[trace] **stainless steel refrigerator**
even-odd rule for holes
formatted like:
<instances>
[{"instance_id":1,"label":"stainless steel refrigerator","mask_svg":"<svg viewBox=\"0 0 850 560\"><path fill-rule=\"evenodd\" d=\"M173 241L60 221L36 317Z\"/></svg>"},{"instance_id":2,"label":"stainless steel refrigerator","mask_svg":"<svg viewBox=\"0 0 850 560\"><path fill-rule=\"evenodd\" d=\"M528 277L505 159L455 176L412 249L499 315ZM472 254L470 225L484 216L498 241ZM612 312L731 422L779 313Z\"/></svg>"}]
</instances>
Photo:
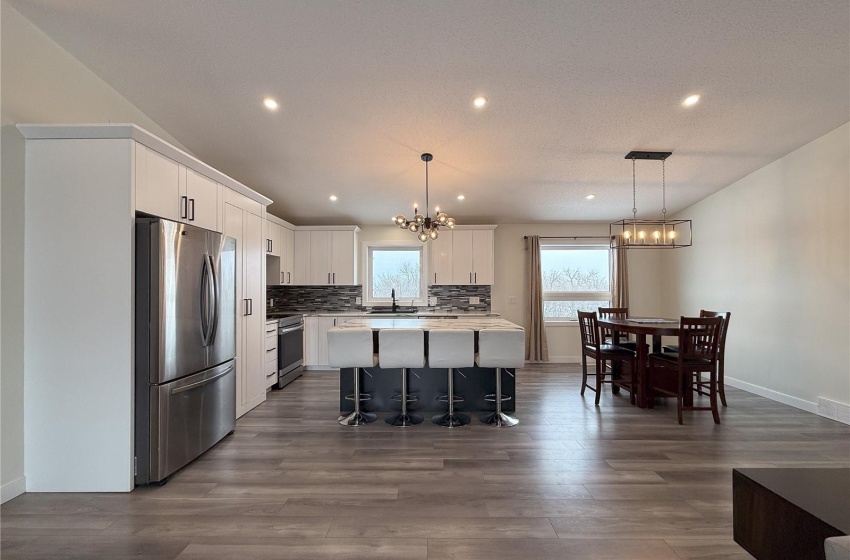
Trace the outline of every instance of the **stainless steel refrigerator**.
<instances>
[{"instance_id":1,"label":"stainless steel refrigerator","mask_svg":"<svg viewBox=\"0 0 850 560\"><path fill-rule=\"evenodd\" d=\"M136 254L135 349L135 422L136 484L160 482L210 448L233 430L235 425L236 287L236 244L234 239L215 232L158 218L138 218L135 227Z\"/></svg>"}]
</instances>

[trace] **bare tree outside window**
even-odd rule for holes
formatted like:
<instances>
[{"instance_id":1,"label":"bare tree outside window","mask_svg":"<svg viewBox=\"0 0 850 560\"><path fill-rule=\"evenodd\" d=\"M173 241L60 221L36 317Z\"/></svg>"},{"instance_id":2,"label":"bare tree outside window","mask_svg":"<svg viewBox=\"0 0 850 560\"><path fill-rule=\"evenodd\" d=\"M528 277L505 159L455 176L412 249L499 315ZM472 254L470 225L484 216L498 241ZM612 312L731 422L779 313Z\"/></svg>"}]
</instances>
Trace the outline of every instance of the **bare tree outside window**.
<instances>
[{"instance_id":1,"label":"bare tree outside window","mask_svg":"<svg viewBox=\"0 0 850 560\"><path fill-rule=\"evenodd\" d=\"M610 301L610 285L608 261L609 253L607 248L570 247L553 247L541 251L542 278L542 286L544 294L544 318L576 319L578 311L594 311L601 306L608 306Z\"/></svg>"},{"instance_id":2,"label":"bare tree outside window","mask_svg":"<svg viewBox=\"0 0 850 560\"><path fill-rule=\"evenodd\" d=\"M370 251L371 265L371 297L376 299L383 298L390 298L394 288L397 300L410 299L421 299L421 272L420 268L421 258L421 250L394 250L374 249Z\"/></svg>"}]
</instances>

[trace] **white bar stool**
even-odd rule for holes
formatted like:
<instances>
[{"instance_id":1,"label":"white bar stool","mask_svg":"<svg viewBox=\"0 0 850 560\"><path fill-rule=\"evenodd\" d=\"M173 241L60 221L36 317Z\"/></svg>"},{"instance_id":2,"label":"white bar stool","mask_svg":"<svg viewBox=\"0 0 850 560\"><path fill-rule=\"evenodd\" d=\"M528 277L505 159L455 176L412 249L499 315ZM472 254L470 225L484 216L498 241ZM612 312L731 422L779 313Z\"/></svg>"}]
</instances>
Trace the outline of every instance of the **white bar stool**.
<instances>
[{"instance_id":1,"label":"white bar stool","mask_svg":"<svg viewBox=\"0 0 850 560\"><path fill-rule=\"evenodd\" d=\"M372 422L377 418L377 414L361 411L361 402L371 400L371 394L360 392L360 383L361 379L360 368L375 367L378 363L377 357L373 352L373 334L370 328L346 328L344 329L332 329L328 331L328 358L330 367L349 368L354 368L354 393L344 398L354 401L354 412L348 415L341 415L338 420L341 425L350 426L358 426Z\"/></svg>"},{"instance_id":2,"label":"white bar stool","mask_svg":"<svg viewBox=\"0 0 850 560\"><path fill-rule=\"evenodd\" d=\"M486 424L497 427L507 427L514 426L520 423L518 419L502 412L502 402L513 398L502 394L501 372L502 368L519 368L524 366L525 334L523 329L483 329L479 331L478 352L475 362L479 367L496 369L496 387L495 394L486 396L485 399L495 401L496 411L492 414L486 416L481 419Z\"/></svg>"},{"instance_id":3,"label":"white bar stool","mask_svg":"<svg viewBox=\"0 0 850 560\"><path fill-rule=\"evenodd\" d=\"M392 396L394 400L401 400L401 412L386 419L387 423L399 427L407 427L423 422L423 417L408 412L408 404L420 400L417 396L408 393L408 385L407 368L422 368L425 363L424 340L424 331L420 329L384 329L379 331L379 361L382 369L401 368L402 378L401 394Z\"/></svg>"},{"instance_id":4,"label":"white bar stool","mask_svg":"<svg viewBox=\"0 0 850 560\"><path fill-rule=\"evenodd\" d=\"M458 427L468 424L470 420L469 416L454 411L454 403L463 402L463 398L454 396L454 385L453 376L455 368L470 367L475 364L474 345L474 332L469 329L433 329L428 332L428 368L448 368L448 390L447 395L438 397L438 401L445 399L448 404L448 412L444 414L439 414L432 417L433 422L442 426L450 428Z\"/></svg>"}]
</instances>

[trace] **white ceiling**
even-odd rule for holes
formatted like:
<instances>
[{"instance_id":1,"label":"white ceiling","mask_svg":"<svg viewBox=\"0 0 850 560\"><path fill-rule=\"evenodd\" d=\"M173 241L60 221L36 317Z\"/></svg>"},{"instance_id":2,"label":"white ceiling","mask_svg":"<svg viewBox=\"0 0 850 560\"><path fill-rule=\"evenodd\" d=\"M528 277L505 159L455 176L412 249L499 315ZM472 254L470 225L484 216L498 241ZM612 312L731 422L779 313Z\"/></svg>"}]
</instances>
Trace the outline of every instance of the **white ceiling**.
<instances>
[{"instance_id":1,"label":"white ceiling","mask_svg":"<svg viewBox=\"0 0 850 560\"><path fill-rule=\"evenodd\" d=\"M632 149L674 151L667 163L668 210L681 209L850 120L850 10L847 0L556 1L238 0L10 0L14 7L206 162L276 201L269 211L297 223L384 223L424 199L423 150L432 152L430 200L463 223L610 220L625 217L631 212L631 164L622 157ZM660 163L638 162L638 216L657 215L660 209ZM680 100L694 91L704 96L696 108L683 109ZM260 103L267 94L279 99L282 108L272 115ZM484 110L473 110L471 99L483 94L491 101Z\"/></svg>"}]
</instances>

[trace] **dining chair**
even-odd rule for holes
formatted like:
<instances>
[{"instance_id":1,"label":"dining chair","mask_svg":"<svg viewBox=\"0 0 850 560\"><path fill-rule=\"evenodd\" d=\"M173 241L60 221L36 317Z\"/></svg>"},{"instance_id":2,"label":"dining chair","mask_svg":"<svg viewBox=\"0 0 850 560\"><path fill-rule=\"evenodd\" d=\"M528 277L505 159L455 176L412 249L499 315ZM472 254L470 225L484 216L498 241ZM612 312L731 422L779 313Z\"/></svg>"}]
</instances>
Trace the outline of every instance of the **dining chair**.
<instances>
[{"instance_id":1,"label":"dining chair","mask_svg":"<svg viewBox=\"0 0 850 560\"><path fill-rule=\"evenodd\" d=\"M650 397L650 409L653 405L653 395L658 394L677 398L677 415L679 424L683 424L683 410L711 410L715 424L721 424L717 404L718 351L721 327L723 322L723 317L682 317L680 320L678 344L678 352L654 352L648 356ZM704 372L709 374L708 391L710 407L684 406L685 391L699 392L699 380Z\"/></svg>"},{"instance_id":2,"label":"dining chair","mask_svg":"<svg viewBox=\"0 0 850 560\"><path fill-rule=\"evenodd\" d=\"M701 310L700 317L720 317L724 319L721 327L718 351L718 369L717 384L719 396L722 406L728 406L725 395L724 372L726 338L731 312L721 312L717 311ZM678 352L678 345L664 345L662 351L669 352ZM700 376L697 381L697 386L700 391L704 391L707 384ZM708 393L700 392L703 396Z\"/></svg>"},{"instance_id":3,"label":"dining chair","mask_svg":"<svg viewBox=\"0 0 850 560\"><path fill-rule=\"evenodd\" d=\"M587 387L596 392L595 402L597 406L600 401L602 383L609 383L625 389L630 392L630 402L634 405L636 400L637 382L636 370L637 362L635 352L624 347L603 343L596 313L578 311L578 317L582 346L582 382L581 395L583 396ZM620 368L620 377L615 379L614 372L606 371L605 361L614 361L627 362L629 365L627 378L623 376L625 368ZM595 359L595 379L595 387L588 386L587 357ZM605 379L605 375L611 375L610 379Z\"/></svg>"},{"instance_id":4,"label":"dining chair","mask_svg":"<svg viewBox=\"0 0 850 560\"><path fill-rule=\"evenodd\" d=\"M628 307L598 307L598 317L601 319L611 318L620 319L627 319L629 315ZM637 347L635 341L629 339L627 335L621 335L622 337L617 344L622 347L635 351ZM614 339L613 332L610 328L602 327L601 332L603 343L612 344Z\"/></svg>"}]
</instances>

